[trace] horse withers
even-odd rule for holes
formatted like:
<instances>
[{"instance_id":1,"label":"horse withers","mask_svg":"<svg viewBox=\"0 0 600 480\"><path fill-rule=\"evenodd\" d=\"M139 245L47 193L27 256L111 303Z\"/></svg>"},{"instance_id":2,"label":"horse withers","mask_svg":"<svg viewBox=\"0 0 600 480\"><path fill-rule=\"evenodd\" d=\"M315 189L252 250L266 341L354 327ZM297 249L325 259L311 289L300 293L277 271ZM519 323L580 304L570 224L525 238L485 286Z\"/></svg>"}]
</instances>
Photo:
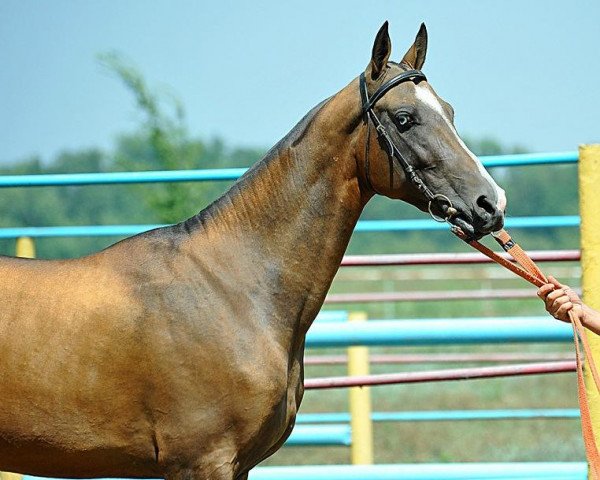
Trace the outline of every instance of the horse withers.
<instances>
[{"instance_id":1,"label":"horse withers","mask_svg":"<svg viewBox=\"0 0 600 480\"><path fill-rule=\"evenodd\" d=\"M153 477L227 480L246 479L250 469L277 450L290 433L303 393L303 352L306 333L322 305L362 209L375 193L402 200L451 222L476 239L503 226L504 194L455 132L452 107L436 94L421 72L427 49L427 31L422 25L413 44L399 63L389 61L391 45L386 22L376 36L370 61L364 73L307 114L272 150L214 203L183 223L133 236L95 254L78 259L53 261L0 257L0 470L47 476L72 477Z\"/></svg>"}]
</instances>

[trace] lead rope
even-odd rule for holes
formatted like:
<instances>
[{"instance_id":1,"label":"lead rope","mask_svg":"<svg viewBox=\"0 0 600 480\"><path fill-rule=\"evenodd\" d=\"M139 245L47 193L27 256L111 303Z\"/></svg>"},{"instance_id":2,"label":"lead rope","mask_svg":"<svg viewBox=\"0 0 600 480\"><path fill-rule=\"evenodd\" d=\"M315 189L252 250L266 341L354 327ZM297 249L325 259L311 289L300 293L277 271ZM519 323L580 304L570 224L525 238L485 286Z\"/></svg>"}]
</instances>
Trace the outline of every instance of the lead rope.
<instances>
[{"instance_id":1,"label":"lead rope","mask_svg":"<svg viewBox=\"0 0 600 480\"><path fill-rule=\"evenodd\" d=\"M592 480L600 480L600 457L595 440L583 372L581 347L583 347L584 356L587 360L587 364L591 371L596 388L600 393L600 380L586 336L585 330L578 316L571 310L569 316L573 328L578 382L578 393L581 416L582 434L584 441L587 459ZM548 283L546 277L538 266L520 246L514 242L508 233L504 230L494 233L493 237L500 245L518 264L513 263L482 244L476 240L468 239L460 229L452 228L453 233L470 245L497 263L539 288L544 284Z\"/></svg>"}]
</instances>

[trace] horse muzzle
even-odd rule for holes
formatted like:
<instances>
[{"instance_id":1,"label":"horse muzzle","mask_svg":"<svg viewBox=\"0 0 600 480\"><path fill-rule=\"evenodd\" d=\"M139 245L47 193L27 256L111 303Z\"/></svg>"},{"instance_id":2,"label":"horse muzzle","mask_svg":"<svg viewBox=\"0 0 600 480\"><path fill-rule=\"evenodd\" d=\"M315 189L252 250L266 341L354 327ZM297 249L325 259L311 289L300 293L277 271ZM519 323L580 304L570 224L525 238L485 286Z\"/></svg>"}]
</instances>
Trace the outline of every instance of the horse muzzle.
<instances>
[{"instance_id":1,"label":"horse muzzle","mask_svg":"<svg viewBox=\"0 0 600 480\"><path fill-rule=\"evenodd\" d=\"M461 230L464 236L472 240L477 240L491 233L501 230L504 225L504 213L498 210L495 212L473 217L465 215L459 212L453 217L448 219L448 223Z\"/></svg>"}]
</instances>

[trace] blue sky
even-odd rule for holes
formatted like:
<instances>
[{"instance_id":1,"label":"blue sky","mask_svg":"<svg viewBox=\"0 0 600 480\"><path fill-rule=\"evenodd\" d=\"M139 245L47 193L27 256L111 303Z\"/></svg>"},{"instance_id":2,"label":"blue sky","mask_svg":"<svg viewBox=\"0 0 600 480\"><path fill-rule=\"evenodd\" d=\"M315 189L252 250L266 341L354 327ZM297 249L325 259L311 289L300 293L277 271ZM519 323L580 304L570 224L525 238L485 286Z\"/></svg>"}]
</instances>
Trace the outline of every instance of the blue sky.
<instances>
[{"instance_id":1,"label":"blue sky","mask_svg":"<svg viewBox=\"0 0 600 480\"><path fill-rule=\"evenodd\" d=\"M429 27L429 52L424 70L437 92L455 106L458 130L473 137L492 136L505 143L525 145L532 151L574 150L581 143L600 142L600 1L451 0L419 1L345 0L288 2L255 0L247 2L158 0L80 1L1 0L0 7L0 162L12 161L36 154L49 161L60 150L98 146L109 149L118 133L134 130L140 119L131 96L114 76L99 65L96 54L115 50L129 57L154 87L175 94L185 104L190 133L207 138L218 135L230 144L269 147L285 134L313 105L343 87L367 65L375 33L384 20L389 19L395 60L400 58L412 41L422 20Z\"/></svg>"}]
</instances>

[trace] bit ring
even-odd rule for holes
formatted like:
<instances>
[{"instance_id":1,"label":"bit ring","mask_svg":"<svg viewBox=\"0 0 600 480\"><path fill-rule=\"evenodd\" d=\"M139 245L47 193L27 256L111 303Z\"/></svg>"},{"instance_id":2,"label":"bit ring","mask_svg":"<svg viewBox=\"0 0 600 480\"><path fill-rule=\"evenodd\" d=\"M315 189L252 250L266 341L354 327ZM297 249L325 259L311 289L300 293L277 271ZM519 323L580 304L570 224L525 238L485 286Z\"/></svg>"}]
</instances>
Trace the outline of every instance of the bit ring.
<instances>
[{"instance_id":1,"label":"bit ring","mask_svg":"<svg viewBox=\"0 0 600 480\"><path fill-rule=\"evenodd\" d=\"M442 194L436 194L429 200L428 207L428 212L433 219L437 222L442 223L448 222L448 220L457 214L457 210L453 206L451 200L446 196ZM438 199L440 199L447 202L448 206L446 210L446 217L444 218L440 217L436 215L432 212L432 202Z\"/></svg>"}]
</instances>

